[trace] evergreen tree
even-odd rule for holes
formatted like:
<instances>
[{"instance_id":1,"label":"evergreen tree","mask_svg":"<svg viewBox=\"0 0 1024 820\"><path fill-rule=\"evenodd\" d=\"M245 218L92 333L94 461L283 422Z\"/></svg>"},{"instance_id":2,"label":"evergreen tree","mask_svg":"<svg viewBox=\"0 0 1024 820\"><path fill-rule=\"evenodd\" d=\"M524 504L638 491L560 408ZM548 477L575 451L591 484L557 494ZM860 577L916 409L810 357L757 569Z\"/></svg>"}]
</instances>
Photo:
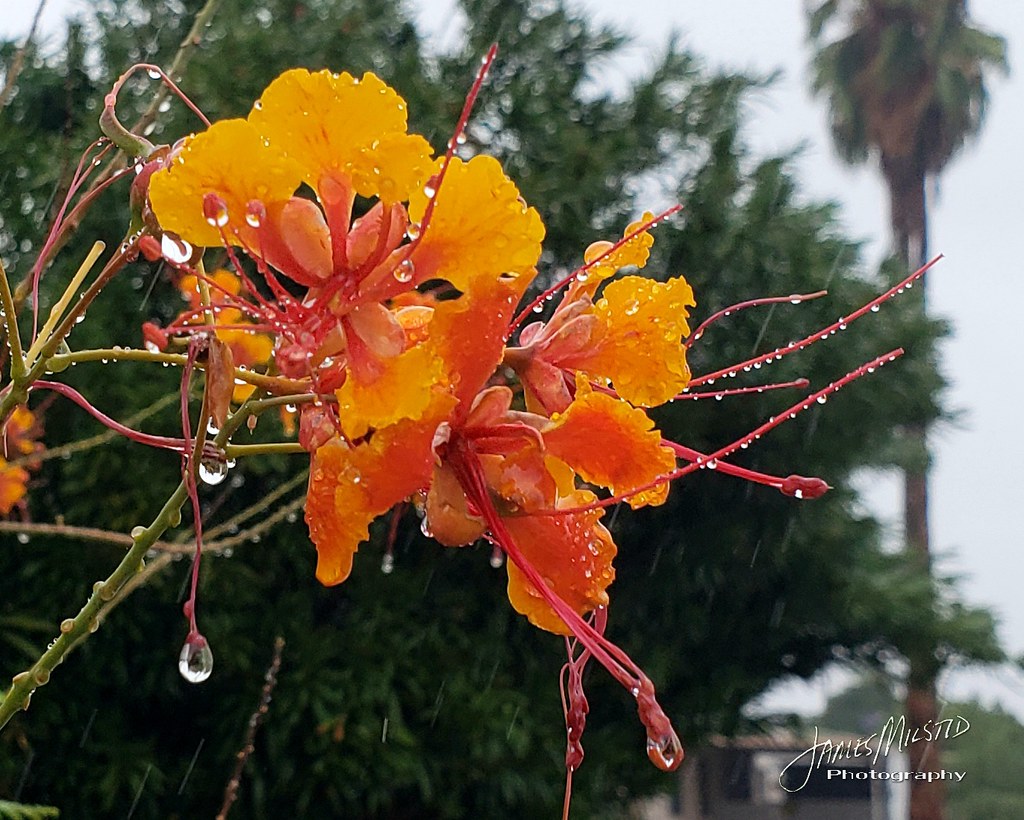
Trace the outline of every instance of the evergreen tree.
<instances>
[{"instance_id":1,"label":"evergreen tree","mask_svg":"<svg viewBox=\"0 0 1024 820\"><path fill-rule=\"evenodd\" d=\"M174 600L181 597L188 562L151 557L147 584L127 598L0 736L0 795L59 806L70 819L135 811L135 818L216 814L278 634L286 640L277 686L244 774L236 810L240 816L482 817L551 815L561 800L563 739L556 684L561 642L537 632L507 607L504 574L489 568L486 549L444 550L421 536L412 517L399 524L394 573L379 573L384 528L360 551L354 575L341 587L324 590L313 579L314 554L302 522L288 519L204 562L201 595L205 630L216 656L215 676L198 688L183 683L174 664L184 631ZM615 237L642 206L640 176L651 169L687 204L685 219L659 227L650 270L692 279L702 316L743 298L832 288L829 300L736 315L709 332L691 356L698 373L784 343L867 301L879 287L857 268L857 248L839 234L832 206L801 204L785 158L755 159L743 148L740 106L756 84L744 77L706 75L695 58L669 45L654 71L620 98L593 91L602 63L623 41L560 4L467 0L470 25L462 52L430 58L398 3L363 0L226 0L195 51L181 84L211 117L239 116L279 70L292 65L376 72L406 96L413 126L441 149L450 133L481 52L496 38L503 49L470 127L467 150L495 153L548 222L545 263L550 275L576 265L590 241ZM620 549L609 630L651 674L687 742L739 727L741 706L782 676L812 674L832 658L853 656L884 664L897 636L913 629L949 652L984 660L1001 658L988 616L953 603L924 623L938 593L907 561L880 553L876 523L859 513L847 477L861 465L887 463L900 407L911 401L936 414L940 381L926 357L916 368L885 372L804 414L738 459L755 470L823 475L836 489L823 499L801 502L706 471L679 484L664 507L616 519ZM32 63L3 117L19 127L0 129L0 174L15 169L0 190L3 252L16 279L26 276L33 248L17 249L24 236L37 245L70 159L94 137L99 96L132 61L168 62L199 6L194 0L104 0L75 36L89 36L82 56ZM137 445L116 439L97 448L45 461L32 492L33 517L125 532L150 518L177 481L177 456L140 454ZM14 617L56 624L117 561L119 548L39 535L0 551L0 625L15 641L0 660L4 673L19 671L42 636ZM573 797L580 816L615 816L634 797L669 784L643 760L642 737L626 698L597 673L587 677L593 713ZM893 304L871 322L749 376L782 380L801 375L823 384L903 341L930 348L942 327ZM183 303L166 274L142 261L115 280L70 339L73 346L139 345L141 321L174 317ZM659 419L667 437L708 449L730 440L790 403L786 396L766 395L673 404ZM136 366L95 366L64 375L112 416L128 419L176 389L177 373L158 380ZM299 476L304 459L280 457L247 462L204 498L208 528L224 522ZM127 223L122 187L107 195L44 278L44 300L51 299L96 236L117 242ZM47 445L54 453L98 431L79 409L58 401L46 407ZM55 104L47 90L69 76L74 58L84 83L63 115L32 113L31 100ZM151 139L174 140L199 124L181 106L161 112ZM117 111L126 123L142 113L153 89L143 74L130 82ZM152 432L174 434L177 411L160 405L141 425ZM274 419L263 418L253 440L279 437ZM301 503L301 483L276 503Z\"/></svg>"}]
</instances>

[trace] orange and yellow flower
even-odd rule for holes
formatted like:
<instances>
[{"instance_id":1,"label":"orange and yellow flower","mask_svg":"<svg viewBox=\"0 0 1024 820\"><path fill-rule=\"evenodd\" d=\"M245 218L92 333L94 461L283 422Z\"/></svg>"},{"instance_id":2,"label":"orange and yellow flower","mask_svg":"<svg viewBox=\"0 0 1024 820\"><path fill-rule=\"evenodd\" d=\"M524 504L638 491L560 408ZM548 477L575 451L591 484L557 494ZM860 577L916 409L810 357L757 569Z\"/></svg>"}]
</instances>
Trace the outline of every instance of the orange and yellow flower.
<instances>
[{"instance_id":1,"label":"orange and yellow flower","mask_svg":"<svg viewBox=\"0 0 1024 820\"><path fill-rule=\"evenodd\" d=\"M193 304L190 319L168 329L180 333L214 332L235 349L235 362L272 356L276 370L316 396L301 409L299 440L312 456L305 517L318 554L316 577L327 586L344 582L373 521L410 497L424 499L425 527L442 544L459 547L485 537L508 554L508 596L514 608L541 629L577 637L628 688L646 692L643 673L583 619L606 608L617 546L603 525L602 491L635 507L664 502L676 460L642 407L660 404L686 386L689 376L683 343L693 293L681 277L662 284L634 276L608 282L623 266L644 267L654 239L634 224L621 244L597 243L587 251L587 271L572 283L550 321L525 328L516 347L506 347L520 302L536 273L545 227L494 158L435 158L423 137L408 133L404 100L376 77L293 70L273 81L246 118L219 122L179 146L149 181L150 206L162 229L193 245L224 247L238 275L219 272L205 278L222 297L214 327L202 325L203 306ZM651 715L653 694L640 697ZM183 278L190 293L198 282Z\"/></svg>"}]
</instances>

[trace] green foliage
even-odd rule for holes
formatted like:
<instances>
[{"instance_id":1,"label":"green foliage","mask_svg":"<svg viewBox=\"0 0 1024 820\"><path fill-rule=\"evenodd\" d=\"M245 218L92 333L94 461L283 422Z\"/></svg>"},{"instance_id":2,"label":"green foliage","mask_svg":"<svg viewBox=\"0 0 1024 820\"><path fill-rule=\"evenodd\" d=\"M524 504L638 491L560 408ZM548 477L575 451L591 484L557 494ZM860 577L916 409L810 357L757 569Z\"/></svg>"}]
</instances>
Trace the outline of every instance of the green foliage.
<instances>
[{"instance_id":1,"label":"green foliage","mask_svg":"<svg viewBox=\"0 0 1024 820\"><path fill-rule=\"evenodd\" d=\"M54 807L22 804L8 801L0 800L0 819L5 820L43 820L60 816L60 810Z\"/></svg>"},{"instance_id":2,"label":"green foliage","mask_svg":"<svg viewBox=\"0 0 1024 820\"><path fill-rule=\"evenodd\" d=\"M323 590L313 579L314 554L301 521L288 522L203 564L199 618L216 656L214 677L200 688L182 682L174 663L186 629L178 613L188 562L176 561L121 605L0 737L0 793L13 794L31 754L25 797L59 805L68 818L125 813L137 798L136 817L209 816L217 811L277 634L288 641L277 687L242 780L238 816L355 816L371 818L550 816L561 802L564 741L556 684L562 644L510 612L503 573L489 568L486 549L445 550L421 537L413 516L400 522L394 574L379 573L383 521L344 586ZM711 330L692 352L694 371L707 371L798 338L869 300L883 285L857 268L858 249L840 234L830 205L805 204L785 158L754 159L742 144L741 105L756 82L740 76L707 76L694 58L669 45L654 70L619 98L593 90L604 60L624 42L617 33L596 29L561 4L466 0L470 26L461 52L429 58L398 2L371 0L226 0L181 84L211 117L239 115L279 71L293 65L379 73L407 98L413 126L443 148L485 47L497 37L503 49L471 123L467 148L498 154L548 225L543 275L550 277L577 263L590 241L615 237L643 206L647 171L686 204L685 218L659 227L650 272L687 275L697 292L699 317L751 296L831 289L827 300L736 314ZM687 743L740 725L739 707L782 676L812 674L831 659L856 657L882 666L915 630L949 636L949 652L986 659L1000 656L986 614L963 609L949 590L879 548L878 525L859 510L848 478L858 468L893 464L899 425L941 414L941 380L934 369L934 342L944 329L896 303L830 340L748 376L745 384L807 376L820 386L900 343L917 352L913 366L896 365L805 413L735 459L764 472L822 474L836 489L823 499L805 503L707 471L679 483L664 507L613 518L620 547L609 632L648 670ZM88 52L31 64L0 131L0 251L23 278L74 156L97 135L89 121L70 120L48 93L76 70L84 78L68 109L93 119L101 93L135 60L169 61L199 0L102 0L88 26ZM118 440L84 454L46 462L31 493L34 518L124 531L151 518L178 480L178 458ZM119 548L37 536L0 553L0 635L42 644L47 639L22 627L40 620L56 626L119 558ZM591 705L584 766L575 777L574 807L581 817L613 816L633 797L670 784L647 763L632 700L597 670L586 677ZM175 316L182 303L165 271L139 262L114 281L71 338L72 347L140 344L140 322ZM728 442L797 399L794 394L674 403L658 416L666 436L706 450ZM115 418L125 419L177 388L179 373L132 366L81 366L63 375ZM208 527L265 497L307 465L298 456L251 460L203 496ZM95 239L116 243L128 222L121 187L106 197L44 278L45 306ZM97 433L97 425L77 408L58 401L46 408L47 446L54 448ZM198 124L177 104L162 114L152 139L174 140ZM143 74L129 83L118 113L128 123L145 108L152 83ZM172 406L145 420L146 431L172 435L179 421ZM267 413L251 440L273 440L281 430ZM25 659L16 650L0 657L0 672L18 672Z\"/></svg>"},{"instance_id":3,"label":"green foliage","mask_svg":"<svg viewBox=\"0 0 1024 820\"><path fill-rule=\"evenodd\" d=\"M1024 785L1020 777L1019 755L1024 741L1024 725L1000 707L988 708L976 703L956 703L945 706L944 714L961 715L970 721L971 729L948 744L947 764L950 769L967 772L962 782L950 784L949 795L950 820L1014 820L1024 815Z\"/></svg>"}]
</instances>

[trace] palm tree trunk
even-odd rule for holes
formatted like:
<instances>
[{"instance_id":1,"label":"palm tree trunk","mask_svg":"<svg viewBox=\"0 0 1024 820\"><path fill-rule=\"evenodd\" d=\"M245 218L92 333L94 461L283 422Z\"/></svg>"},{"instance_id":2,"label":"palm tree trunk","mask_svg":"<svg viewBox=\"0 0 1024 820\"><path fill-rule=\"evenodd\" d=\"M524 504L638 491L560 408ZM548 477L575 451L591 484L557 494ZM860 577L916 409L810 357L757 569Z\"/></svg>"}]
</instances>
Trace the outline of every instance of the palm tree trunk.
<instances>
[{"instance_id":1,"label":"palm tree trunk","mask_svg":"<svg viewBox=\"0 0 1024 820\"><path fill-rule=\"evenodd\" d=\"M882 167L890 192L891 224L895 248L904 269L921 267L927 260L926 174L923 167L913 158L883 158ZM914 421L905 428L905 435L915 455L904 470L904 528L905 548L927 571L931 570L928 516L928 457L927 424ZM909 731L920 737L928 737L923 728L938 720L936 681L939 667L933 646L904 647L910 664L905 708ZM911 780L910 820L945 820L945 781ZM910 771L941 771L941 749L937 741L918 740L907 747ZM916 295L922 314L927 312L924 281Z\"/></svg>"}]
</instances>

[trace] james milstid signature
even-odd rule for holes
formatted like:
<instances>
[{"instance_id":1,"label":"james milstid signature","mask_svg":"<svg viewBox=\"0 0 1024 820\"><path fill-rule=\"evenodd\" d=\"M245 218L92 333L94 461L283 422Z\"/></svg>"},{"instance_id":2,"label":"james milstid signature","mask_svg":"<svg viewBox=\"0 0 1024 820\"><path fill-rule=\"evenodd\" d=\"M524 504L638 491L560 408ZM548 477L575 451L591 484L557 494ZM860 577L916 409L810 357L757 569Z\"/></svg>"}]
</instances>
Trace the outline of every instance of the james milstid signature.
<instances>
[{"instance_id":1,"label":"james milstid signature","mask_svg":"<svg viewBox=\"0 0 1024 820\"><path fill-rule=\"evenodd\" d=\"M818 727L815 727L813 744L787 764L779 776L782 788L791 793L799 791L809 782L812 771L826 764L835 765L838 761L859 758L872 757L871 766L875 765L880 756L887 755L892 747L901 752L914 743L956 738L970 729L970 723L966 718L959 716L937 721L929 721L916 730L908 728L905 716L888 718L879 732L854 740L833 742L829 739L819 740ZM786 776L791 767L802 768L806 766L806 775L799 785L786 782ZM920 779L931 779L932 772L907 772L905 777L891 779L912 779L920 775ZM961 775L956 779L962 779L962 773L952 773Z\"/></svg>"}]
</instances>

